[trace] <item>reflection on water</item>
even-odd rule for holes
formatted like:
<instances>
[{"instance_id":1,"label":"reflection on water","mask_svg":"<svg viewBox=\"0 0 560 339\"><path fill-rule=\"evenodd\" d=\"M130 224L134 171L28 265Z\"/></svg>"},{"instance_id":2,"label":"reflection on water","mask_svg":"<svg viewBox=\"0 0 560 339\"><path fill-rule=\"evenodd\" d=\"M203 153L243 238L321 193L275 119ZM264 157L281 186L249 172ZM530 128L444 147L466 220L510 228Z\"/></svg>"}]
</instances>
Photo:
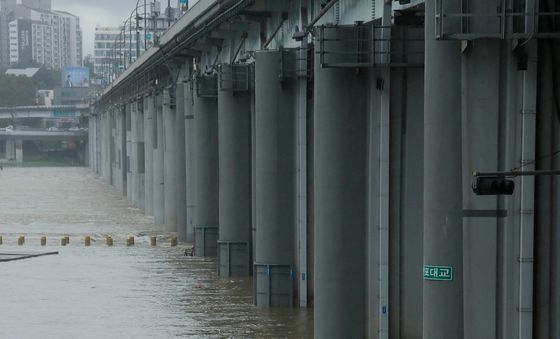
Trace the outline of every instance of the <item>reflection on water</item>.
<instances>
[{"instance_id":1,"label":"reflection on water","mask_svg":"<svg viewBox=\"0 0 560 339\"><path fill-rule=\"evenodd\" d=\"M0 338L295 338L312 338L312 311L295 309L268 310L255 308L252 304L252 279L221 279L216 276L216 264L214 260L188 257L183 256L184 246L169 247L169 236L158 231L153 226L153 219L144 217L140 210L133 208L115 191L84 169L70 168L11 168L0 172L0 234L5 239L0 251L40 251L40 236L48 236L47 251L58 250L60 255L0 264ZM125 247L125 238L129 235L136 235L136 246ZM104 240L105 234L111 234L115 240L114 247L106 247ZM158 247L149 247L149 237L152 233L158 235ZM60 237L70 235L70 246L60 247ZM84 247L83 242L84 235L92 235L92 247ZM26 244L22 247L16 245L18 235L26 235Z\"/></svg>"}]
</instances>

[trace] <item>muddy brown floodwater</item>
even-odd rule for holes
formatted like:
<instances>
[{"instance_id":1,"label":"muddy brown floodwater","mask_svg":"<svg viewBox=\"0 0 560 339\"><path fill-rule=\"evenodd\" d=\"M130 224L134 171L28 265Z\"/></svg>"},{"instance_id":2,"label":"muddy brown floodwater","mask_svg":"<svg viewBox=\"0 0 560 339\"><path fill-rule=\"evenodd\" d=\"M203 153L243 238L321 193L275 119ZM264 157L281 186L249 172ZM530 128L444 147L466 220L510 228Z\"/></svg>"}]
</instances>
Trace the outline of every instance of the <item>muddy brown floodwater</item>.
<instances>
[{"instance_id":1,"label":"muddy brown floodwater","mask_svg":"<svg viewBox=\"0 0 560 339\"><path fill-rule=\"evenodd\" d=\"M7 168L0 172L0 234L3 238L0 252L20 252L59 251L59 255L10 262L0 263L0 338L15 339L42 338L312 338L312 309L258 309L252 305L252 279L221 279L216 276L216 262L212 259L184 257L185 246L170 247L168 235L153 227L153 219L145 216L112 188L83 168ZM135 246L127 247L124 241L129 234L136 237ZM105 246L105 235L113 235L114 247ZM149 247L150 235L158 235L158 246ZM64 247L60 246L60 238L70 235L70 244ZM92 245L85 248L83 239L87 235L92 236ZM21 234L26 237L24 246L18 246L16 240ZM47 236L47 247L40 247L41 236Z\"/></svg>"}]
</instances>

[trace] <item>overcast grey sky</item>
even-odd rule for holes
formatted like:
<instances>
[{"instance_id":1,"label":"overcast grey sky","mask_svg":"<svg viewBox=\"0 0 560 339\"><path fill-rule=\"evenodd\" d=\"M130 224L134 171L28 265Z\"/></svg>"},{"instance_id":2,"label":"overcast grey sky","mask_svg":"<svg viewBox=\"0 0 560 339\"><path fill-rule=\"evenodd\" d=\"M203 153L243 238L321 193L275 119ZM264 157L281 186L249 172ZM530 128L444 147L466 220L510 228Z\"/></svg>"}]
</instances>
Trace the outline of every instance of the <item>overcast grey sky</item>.
<instances>
[{"instance_id":1,"label":"overcast grey sky","mask_svg":"<svg viewBox=\"0 0 560 339\"><path fill-rule=\"evenodd\" d=\"M83 33L83 48L84 56L88 54L93 54L94 32L96 25L107 26L117 26L125 20L135 6L137 0L53 0L52 6L54 10L61 10L69 12L80 17L80 23Z\"/></svg>"}]
</instances>

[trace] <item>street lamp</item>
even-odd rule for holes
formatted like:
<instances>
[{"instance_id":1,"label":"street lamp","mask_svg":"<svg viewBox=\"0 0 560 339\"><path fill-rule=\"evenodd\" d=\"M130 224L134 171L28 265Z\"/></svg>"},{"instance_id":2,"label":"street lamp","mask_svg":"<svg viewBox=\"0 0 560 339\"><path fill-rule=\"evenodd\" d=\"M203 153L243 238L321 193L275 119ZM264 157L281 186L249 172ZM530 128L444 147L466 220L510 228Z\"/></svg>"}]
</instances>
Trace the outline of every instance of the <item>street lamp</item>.
<instances>
[{"instance_id":1,"label":"street lamp","mask_svg":"<svg viewBox=\"0 0 560 339\"><path fill-rule=\"evenodd\" d=\"M153 33L155 39L155 33L161 30L167 29L158 27L158 20L168 21L168 28L171 24L171 2L168 0L167 13L166 18L160 18L159 12L156 9L156 0L150 1L151 9L151 20L148 16L148 4L147 0L143 0L143 4L140 3L141 0L137 0L135 7L124 21L119 33L113 40L113 47L111 57L113 68L112 72L115 77L120 75L133 61L132 38L134 28L136 32L136 60L140 55L140 33L144 33L144 51L148 50L148 34ZM152 21L152 27L149 27L148 19ZM127 29L128 31L128 53L127 50ZM143 26L139 25L142 19L144 22ZM135 27L133 28L133 18L135 21ZM144 9L142 14L141 8Z\"/></svg>"}]
</instances>

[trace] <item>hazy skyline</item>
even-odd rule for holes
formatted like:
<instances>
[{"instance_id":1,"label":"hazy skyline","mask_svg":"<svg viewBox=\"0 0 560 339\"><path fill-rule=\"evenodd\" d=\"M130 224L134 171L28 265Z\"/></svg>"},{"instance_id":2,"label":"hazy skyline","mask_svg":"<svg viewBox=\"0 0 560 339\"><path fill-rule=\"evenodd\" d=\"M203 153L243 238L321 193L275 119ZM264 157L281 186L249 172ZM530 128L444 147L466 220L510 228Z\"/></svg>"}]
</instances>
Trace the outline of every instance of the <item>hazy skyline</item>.
<instances>
[{"instance_id":1,"label":"hazy skyline","mask_svg":"<svg viewBox=\"0 0 560 339\"><path fill-rule=\"evenodd\" d=\"M95 26L119 26L130 14L135 5L137 0L53 0L52 6L53 10L57 10L66 11L79 17L80 19L80 24L83 34L83 50L84 56L93 53L95 30Z\"/></svg>"}]
</instances>

